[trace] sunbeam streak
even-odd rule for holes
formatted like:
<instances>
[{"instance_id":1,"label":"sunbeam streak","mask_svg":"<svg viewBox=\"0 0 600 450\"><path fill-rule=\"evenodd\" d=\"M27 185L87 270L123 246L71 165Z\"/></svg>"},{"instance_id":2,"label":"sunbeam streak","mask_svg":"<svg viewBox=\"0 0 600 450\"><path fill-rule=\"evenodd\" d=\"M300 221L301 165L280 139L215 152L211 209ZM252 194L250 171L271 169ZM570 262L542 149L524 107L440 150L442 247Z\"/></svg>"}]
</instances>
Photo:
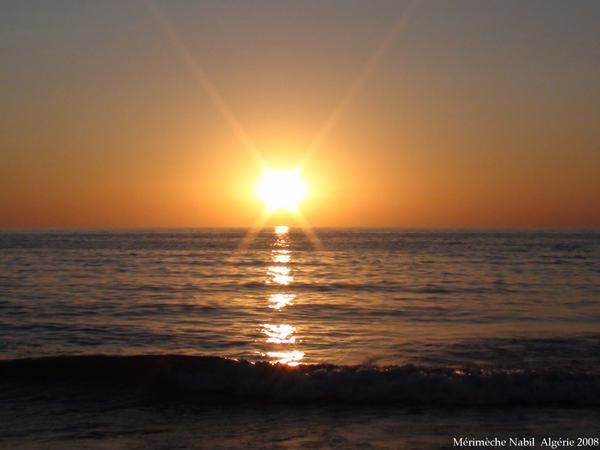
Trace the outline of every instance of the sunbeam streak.
<instances>
[{"instance_id":1,"label":"sunbeam streak","mask_svg":"<svg viewBox=\"0 0 600 450\"><path fill-rule=\"evenodd\" d=\"M260 168L264 166L263 160L246 131L239 121L218 90L208 77L206 72L177 32L173 24L152 0L144 0L144 2L165 37L183 63L208 97L218 112L230 128L240 143L252 157Z\"/></svg>"},{"instance_id":2,"label":"sunbeam streak","mask_svg":"<svg viewBox=\"0 0 600 450\"><path fill-rule=\"evenodd\" d=\"M309 161L317 150L322 146L343 115L363 89L366 83L381 63L384 56L397 40L401 32L408 22L416 7L417 1L415 0L409 4L398 18L371 57L367 61L361 70L354 79L345 95L340 100L323 124L308 147L300 163L300 167L305 166Z\"/></svg>"}]
</instances>

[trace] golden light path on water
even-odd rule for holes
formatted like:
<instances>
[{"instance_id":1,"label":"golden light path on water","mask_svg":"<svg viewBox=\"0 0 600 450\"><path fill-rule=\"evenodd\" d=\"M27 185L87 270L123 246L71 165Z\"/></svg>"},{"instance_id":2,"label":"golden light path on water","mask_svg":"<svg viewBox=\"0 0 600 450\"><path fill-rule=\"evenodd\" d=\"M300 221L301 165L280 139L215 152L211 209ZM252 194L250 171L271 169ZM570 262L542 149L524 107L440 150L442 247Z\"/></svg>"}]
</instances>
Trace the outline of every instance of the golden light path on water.
<instances>
[{"instance_id":1,"label":"golden light path on water","mask_svg":"<svg viewBox=\"0 0 600 450\"><path fill-rule=\"evenodd\" d=\"M284 235L288 234L289 230L289 227L284 225L277 225L279 226L275 226L274 230L276 235Z\"/></svg>"},{"instance_id":2,"label":"golden light path on water","mask_svg":"<svg viewBox=\"0 0 600 450\"><path fill-rule=\"evenodd\" d=\"M266 341L270 343L283 344L290 343L292 344L296 342L296 338L293 334L296 330L296 328L290 325L286 324L275 325L271 324L262 324L263 328L262 332L268 336Z\"/></svg>"},{"instance_id":3,"label":"golden light path on water","mask_svg":"<svg viewBox=\"0 0 600 450\"><path fill-rule=\"evenodd\" d=\"M275 294L271 294L269 298L269 308L280 310L288 306L291 306L296 296L295 294L288 294L279 293Z\"/></svg>"},{"instance_id":4,"label":"golden light path on water","mask_svg":"<svg viewBox=\"0 0 600 450\"><path fill-rule=\"evenodd\" d=\"M292 325L274 320L273 323L260 323L260 330L264 336L264 342L271 348L261 355L268 357L271 362L295 366L305 357L305 353L294 347L300 340L296 334L297 328ZM286 288L294 281L290 264L292 260L292 253L289 247L289 227L281 225L274 228L271 256L271 263L267 268L265 284L276 287ZM268 300L268 307L274 310L275 315L284 309L292 306L297 295L284 291L270 294Z\"/></svg>"}]
</instances>

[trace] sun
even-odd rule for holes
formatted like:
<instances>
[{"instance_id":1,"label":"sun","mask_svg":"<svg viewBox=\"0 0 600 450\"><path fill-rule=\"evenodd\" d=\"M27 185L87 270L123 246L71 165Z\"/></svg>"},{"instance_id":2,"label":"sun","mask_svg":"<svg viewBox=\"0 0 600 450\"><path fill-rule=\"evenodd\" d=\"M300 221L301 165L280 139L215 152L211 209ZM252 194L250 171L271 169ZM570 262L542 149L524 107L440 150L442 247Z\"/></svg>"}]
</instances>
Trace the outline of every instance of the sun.
<instances>
[{"instance_id":1,"label":"sun","mask_svg":"<svg viewBox=\"0 0 600 450\"><path fill-rule=\"evenodd\" d=\"M266 169L257 185L256 191L258 196L264 203L268 211L285 210L292 212L297 211L300 204L308 194L307 186L299 169L283 170L278 170Z\"/></svg>"}]
</instances>

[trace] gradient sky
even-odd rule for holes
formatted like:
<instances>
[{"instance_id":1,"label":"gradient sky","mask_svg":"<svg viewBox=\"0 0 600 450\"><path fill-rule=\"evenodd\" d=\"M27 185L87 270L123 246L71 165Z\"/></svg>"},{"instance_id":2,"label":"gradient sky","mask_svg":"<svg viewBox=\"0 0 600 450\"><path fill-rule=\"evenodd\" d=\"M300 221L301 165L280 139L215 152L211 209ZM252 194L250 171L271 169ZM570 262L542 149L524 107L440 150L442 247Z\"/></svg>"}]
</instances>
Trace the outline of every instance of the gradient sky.
<instances>
[{"instance_id":1,"label":"gradient sky","mask_svg":"<svg viewBox=\"0 0 600 450\"><path fill-rule=\"evenodd\" d=\"M301 208L310 224L321 226L478 227L600 227L600 1L364 1L262 1L38 1L16 0L0 2L0 227L91 227L246 226L254 223L262 208L253 190L261 171L239 136L244 133L264 160L276 168L295 165L329 122L304 170L312 193Z\"/></svg>"}]
</instances>

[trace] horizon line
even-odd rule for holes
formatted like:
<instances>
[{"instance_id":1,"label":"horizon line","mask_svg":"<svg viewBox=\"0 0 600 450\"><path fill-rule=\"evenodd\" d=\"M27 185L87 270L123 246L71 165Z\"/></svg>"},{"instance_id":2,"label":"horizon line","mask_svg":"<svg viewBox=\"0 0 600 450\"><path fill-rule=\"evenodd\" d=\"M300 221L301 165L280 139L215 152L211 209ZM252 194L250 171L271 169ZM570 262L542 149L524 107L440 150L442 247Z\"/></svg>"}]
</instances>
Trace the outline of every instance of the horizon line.
<instances>
[{"instance_id":1,"label":"horizon line","mask_svg":"<svg viewBox=\"0 0 600 450\"><path fill-rule=\"evenodd\" d=\"M530 226L403 226L382 226L312 226L313 229L330 230L392 230L415 231L537 231L585 231L600 232L600 226L558 226L552 225ZM83 232L106 231L172 231L177 230L181 231L188 230L249 230L251 226L234 225L236 226L130 226L120 227L116 226L64 227L0 227L0 233L19 232ZM296 229L300 230L305 227L285 225L291 230ZM276 226L265 226L260 229L271 229Z\"/></svg>"}]
</instances>

